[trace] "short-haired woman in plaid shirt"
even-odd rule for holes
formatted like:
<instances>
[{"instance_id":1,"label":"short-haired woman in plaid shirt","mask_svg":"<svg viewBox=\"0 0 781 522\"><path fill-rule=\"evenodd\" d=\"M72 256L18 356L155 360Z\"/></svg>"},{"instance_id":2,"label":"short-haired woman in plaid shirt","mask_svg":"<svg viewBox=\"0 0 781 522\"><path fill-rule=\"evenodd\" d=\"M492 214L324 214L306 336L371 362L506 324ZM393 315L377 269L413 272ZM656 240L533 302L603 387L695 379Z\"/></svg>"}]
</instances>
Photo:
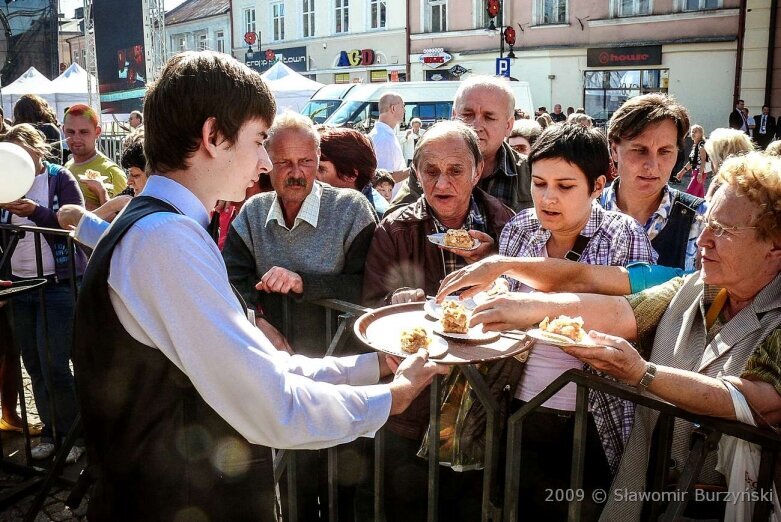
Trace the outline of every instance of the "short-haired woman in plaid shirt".
<instances>
[{"instance_id":1,"label":"short-haired woman in plaid shirt","mask_svg":"<svg viewBox=\"0 0 781 522\"><path fill-rule=\"evenodd\" d=\"M567 258L590 264L619 265L640 261L654 263L657 257L642 227L633 218L617 212L606 211L595 203L605 185L610 166L610 157L606 138L600 131L572 124L550 126L536 141L529 156L532 178L533 209L522 210L507 224L500 238L500 254L512 257L538 257ZM567 490L570 477L576 389L575 385L568 385L543 405L524 426L520 502L524 507L524 514L532 519L566 519L567 501L549 501L548 491ZM608 488L631 428L632 404L592 391L589 395L589 436L587 440L585 489ZM516 391L512 410L516 410L543 390L560 375L571 368L583 369L583 362L553 346L538 342L527 361L525 370ZM583 520L598 518L601 505L589 502L592 495L585 494ZM534 290L511 278L510 289L514 291Z\"/></svg>"}]
</instances>

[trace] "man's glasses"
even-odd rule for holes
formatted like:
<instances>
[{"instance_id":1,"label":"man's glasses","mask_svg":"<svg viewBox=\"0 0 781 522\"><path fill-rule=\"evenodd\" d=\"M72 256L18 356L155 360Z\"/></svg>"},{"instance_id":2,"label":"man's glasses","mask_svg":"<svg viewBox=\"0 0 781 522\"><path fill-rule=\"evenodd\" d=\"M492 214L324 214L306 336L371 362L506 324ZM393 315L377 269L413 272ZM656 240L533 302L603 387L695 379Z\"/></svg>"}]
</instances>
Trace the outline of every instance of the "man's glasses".
<instances>
[{"instance_id":1,"label":"man's glasses","mask_svg":"<svg viewBox=\"0 0 781 522\"><path fill-rule=\"evenodd\" d=\"M722 225L706 216L697 216L697 221L712 232L715 237L719 238L723 236L725 232L733 235L745 230L754 230L758 228L754 226L741 226L727 227Z\"/></svg>"}]
</instances>

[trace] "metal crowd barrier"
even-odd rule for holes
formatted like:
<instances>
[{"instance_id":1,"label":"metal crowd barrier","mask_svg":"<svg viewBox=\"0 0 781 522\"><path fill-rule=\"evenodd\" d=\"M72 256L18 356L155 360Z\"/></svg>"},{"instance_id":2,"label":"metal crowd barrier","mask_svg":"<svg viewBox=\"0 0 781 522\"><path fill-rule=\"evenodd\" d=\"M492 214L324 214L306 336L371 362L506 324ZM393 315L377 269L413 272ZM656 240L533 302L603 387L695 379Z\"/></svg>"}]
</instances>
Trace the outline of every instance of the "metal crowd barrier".
<instances>
[{"instance_id":1,"label":"metal crowd barrier","mask_svg":"<svg viewBox=\"0 0 781 522\"><path fill-rule=\"evenodd\" d=\"M119 165L121 162L121 156L124 149L124 140L128 135L128 133L107 134L103 133L98 139L97 148L110 159Z\"/></svg>"},{"instance_id":2,"label":"metal crowd barrier","mask_svg":"<svg viewBox=\"0 0 781 522\"><path fill-rule=\"evenodd\" d=\"M673 499L663 512L664 497L658 494L658 500L651 503L648 520L679 520L687 507L706 456L722 435L729 435L761 446L761 461L757 484L757 491L772 491L773 477L778 453L781 448L781 437L772 432L735 421L696 415L648 395L640 394L633 388L578 370L570 370L560 376L544 390L511 416L508 422L508 434L504 504L504 522L515 522L522 513L517 496L520 478L522 429L525 418L566 385L570 383L577 384L573 453L570 490L582 490L586 447L585 443L588 411L587 397L590 390L600 391L660 412L658 421L659 437L655 461L650 463L651 475L648 492L665 492L665 472L670 459L674 422L678 418L696 424L702 436L693 438L690 454L677 485L675 493L666 497ZM761 498L756 504L753 521L767 521L772 505L772 494L769 499ZM568 505L568 521L573 522L580 519L582 499L573 496Z\"/></svg>"},{"instance_id":3,"label":"metal crowd barrier","mask_svg":"<svg viewBox=\"0 0 781 522\"><path fill-rule=\"evenodd\" d=\"M652 471L649 491L662 491L672 442L672 433L675 417L696 423L706 436L696 440L677 489L688 494L669 497L676 500L666 507L657 501L650 506L651 520L660 516L671 521L683 513L706 454L723 433L757 444L763 449L758 484L760 492L771 488L777 455L781 447L781 437L771 432L737 422L692 414L663 401L638 393L632 388L577 370L566 372L509 418L505 462L500 461L500 434L497 429L499 406L479 371L473 366L462 366L462 370L487 413L487 430L482 502L482 521L515 522L522 513L517 496L521 467L521 443L523 423L526 417L567 384L573 382L577 387L572 469L570 487L575 490L582 488L584 471L588 389L601 391L658 411L660 435L656 461L650 464ZM49 487L61 472L66 452L81 426L75 426L58 453L46 479L41 476L43 469L30 467L30 433L26 434L25 449L27 466L19 466L7 461L0 443L0 467L31 478L0 494L0 509L39 487L40 492L25 518L32 521L42 505ZM328 299L314 303L326 309L324 330L329 341L325 355L338 355L352 335L352 322L369 309L345 301ZM435 378L431 386L431 411L429 436L427 521L438 521L439 465L439 401L441 378ZM68 236L68 251L73 252L74 242L65 230L0 224L0 276L8 265L16 243L24 234L31 233L35 235L38 272L42 277L41 237L49 234ZM287 471L289 522L296 522L296 481L295 450L275 450L274 479L278 483ZM374 440L374 511L376 520L384 520L384 432L380 430ZM338 447L328 448L328 520L338 521ZM753 521L766 521L772 507L771 502L757 501ZM568 519L575 522L580 519L581 501L574 497L568 505ZM293 326L289 300L285 300L283 334L289 337ZM71 288L75 299L77 294L75 260L71 255ZM19 387L22 416L26 418L24 388ZM500 490L498 476L503 465L505 472L504 490ZM45 315L45 297L43 287L39 290ZM48 355L48 338L45 347Z\"/></svg>"},{"instance_id":4,"label":"metal crowd barrier","mask_svg":"<svg viewBox=\"0 0 781 522\"><path fill-rule=\"evenodd\" d=\"M665 506L663 494L650 507L650 520L678 520L685 510L706 456L722 435L728 435L760 445L762 453L758 484L758 491L771 491L776 460L781 446L781 435L742 423L693 414L654 397L638 393L635 389L579 370L570 370L561 376L509 418L505 461L500 461L500 434L495 427L498 423L499 405L491 394L483 377L475 367L466 365L461 367L488 416L482 502L482 522L513 522L523 519L522 509L518 504L518 491L521 467L521 442L523 422L527 416L570 382L577 384L577 392L571 481L570 488L574 490L582 489L586 449L587 393L592 388L661 412L658 423L660 434L655 460L649 464L652 469L649 491L664 491L667 465L670 458L674 420L678 418L694 423L704 436L693 440L692 449L676 489L686 494L669 495L674 501ZM438 521L439 463L439 401L441 378L436 378L431 385L431 414L429 430L427 522ZM339 323L326 354L335 354L351 334L351 323L369 309L339 300L323 300L316 303L326 309L326 327L330 333L334 313L339 313ZM381 429L374 440L374 506L375 520L384 520L383 448L384 436ZM339 521L337 487L337 448L330 448L328 452L328 521ZM772 497L769 501L757 502L753 521L766 521L772 507ZM275 481L279 481L290 460L288 451L279 453L275 463ZM580 520L582 502L574 496L568 507L568 521L573 522ZM295 522L295 495L289 495L290 521ZM292 321L286 308L284 334L289 334ZM288 485L293 489L296 469L288 469ZM503 468L505 473L504 490L499 490L498 475Z\"/></svg>"}]
</instances>

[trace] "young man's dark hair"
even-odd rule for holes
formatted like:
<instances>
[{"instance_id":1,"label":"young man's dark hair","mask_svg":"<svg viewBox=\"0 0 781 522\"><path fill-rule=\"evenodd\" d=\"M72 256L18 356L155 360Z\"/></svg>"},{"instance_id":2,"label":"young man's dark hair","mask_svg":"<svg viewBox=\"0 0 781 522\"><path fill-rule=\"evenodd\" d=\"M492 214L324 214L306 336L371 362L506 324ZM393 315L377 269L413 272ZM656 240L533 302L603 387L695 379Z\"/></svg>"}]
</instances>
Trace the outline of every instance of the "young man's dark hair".
<instances>
[{"instance_id":1,"label":"young man's dark hair","mask_svg":"<svg viewBox=\"0 0 781 522\"><path fill-rule=\"evenodd\" d=\"M533 172L535 162L545 159L561 159L579 168L587 178L590 190L594 191L596 180L601 176L608 176L610 169L610 155L607 140L601 131L593 128L585 128L580 125L564 123L551 126L544 130L533 146L528 157L529 165Z\"/></svg>"},{"instance_id":2,"label":"young man's dark hair","mask_svg":"<svg viewBox=\"0 0 781 522\"><path fill-rule=\"evenodd\" d=\"M643 133L648 126L666 120L671 120L677 127L677 141L679 149L683 147L683 141L689 130L690 122L687 110L673 98L663 94L653 93L635 97L625 102L612 116L608 124L608 138L611 143L619 143L623 140L631 140Z\"/></svg>"},{"instance_id":3,"label":"young man's dark hair","mask_svg":"<svg viewBox=\"0 0 781 522\"><path fill-rule=\"evenodd\" d=\"M143 171L146 169L146 159L144 153L144 133L139 131L129 135L123 142L124 149L121 156L121 165L125 170L135 166Z\"/></svg>"},{"instance_id":4,"label":"young man's dark hair","mask_svg":"<svg viewBox=\"0 0 781 522\"><path fill-rule=\"evenodd\" d=\"M276 112L276 105L272 94L260 77L238 61L220 59L221 54L213 52L183 52L169 60L161 73L160 78L147 92L144 105L144 118L146 133L144 148L150 171L164 173L188 168L187 161L198 148L204 123L210 118L215 118L214 140L223 139L233 144L241 127L250 119L260 119L270 126ZM237 96L225 97L225 92L237 92Z\"/></svg>"}]
</instances>

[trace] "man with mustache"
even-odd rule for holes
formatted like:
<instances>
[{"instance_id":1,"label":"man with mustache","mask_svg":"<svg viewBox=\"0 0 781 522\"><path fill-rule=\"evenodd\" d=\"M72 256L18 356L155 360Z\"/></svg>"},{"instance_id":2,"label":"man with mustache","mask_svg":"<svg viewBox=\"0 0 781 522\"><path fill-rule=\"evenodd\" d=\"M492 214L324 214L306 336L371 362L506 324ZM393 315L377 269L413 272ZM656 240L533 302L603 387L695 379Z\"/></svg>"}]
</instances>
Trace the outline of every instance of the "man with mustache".
<instances>
[{"instance_id":1,"label":"man with mustache","mask_svg":"<svg viewBox=\"0 0 781 522\"><path fill-rule=\"evenodd\" d=\"M324 356L330 340L327 336L325 309L311 303L319 299L336 298L355 303L359 303L364 262L376 225L376 215L368 200L358 191L333 187L316 180L319 162L320 136L308 118L288 111L277 117L269 130L266 145L273 167L269 174L274 191L256 195L245 203L230 229L223 252L230 280L251 307L256 305L257 325L279 349L315 357ZM298 452L297 457L298 476L297 493L298 520L317 520L324 511L318 504L328 497L324 462L315 452ZM286 313L296 326L284 335L280 333Z\"/></svg>"},{"instance_id":2,"label":"man with mustache","mask_svg":"<svg viewBox=\"0 0 781 522\"><path fill-rule=\"evenodd\" d=\"M273 167L269 175L274 191L256 195L246 202L230 229L223 253L231 280L248 303L257 305L259 326L288 351L292 345L312 356L322 356L326 347L323 309L305 302L326 298L338 298L357 303L360 297L363 264L376 223L374 210L359 192L335 188L316 180L319 161L319 135L309 120L289 111L279 116L270 129L266 145ZM297 327L286 341L275 329L283 324L283 303L287 296L292 296L290 312L296 319Z\"/></svg>"}]
</instances>

